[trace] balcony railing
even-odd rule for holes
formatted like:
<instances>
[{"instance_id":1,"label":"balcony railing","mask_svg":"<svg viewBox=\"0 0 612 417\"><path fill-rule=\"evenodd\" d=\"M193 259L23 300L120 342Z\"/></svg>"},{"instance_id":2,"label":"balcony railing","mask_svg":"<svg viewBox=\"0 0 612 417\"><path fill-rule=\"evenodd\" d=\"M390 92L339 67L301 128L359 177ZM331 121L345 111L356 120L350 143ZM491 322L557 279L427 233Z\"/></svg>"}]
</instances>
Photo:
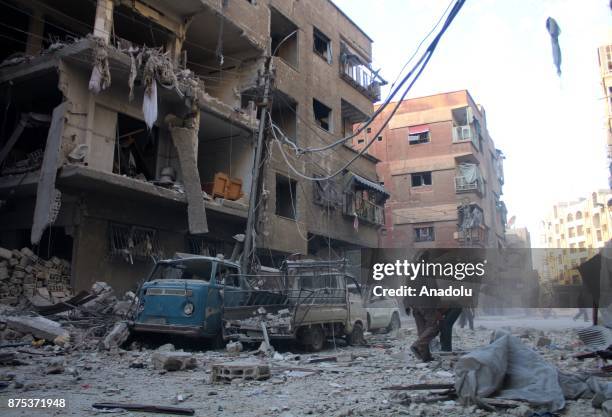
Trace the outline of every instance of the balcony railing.
<instances>
[{"instance_id":1,"label":"balcony railing","mask_svg":"<svg viewBox=\"0 0 612 417\"><path fill-rule=\"evenodd\" d=\"M478 244L482 245L487 243L487 231L484 226L480 226L475 228L469 229L460 230L454 233L454 238L458 241L462 243L471 244Z\"/></svg>"},{"instance_id":2,"label":"balcony railing","mask_svg":"<svg viewBox=\"0 0 612 417\"><path fill-rule=\"evenodd\" d=\"M459 126L453 126L453 142L461 142L470 141L473 139L474 133L472 127L469 125L461 125Z\"/></svg>"},{"instance_id":3,"label":"balcony railing","mask_svg":"<svg viewBox=\"0 0 612 417\"><path fill-rule=\"evenodd\" d=\"M476 191L477 192L481 192L481 180L477 179L471 183L467 181L466 177L462 176L455 176L455 188L457 193Z\"/></svg>"},{"instance_id":4,"label":"balcony railing","mask_svg":"<svg viewBox=\"0 0 612 417\"><path fill-rule=\"evenodd\" d=\"M349 215L354 215L356 214L359 219L377 225L384 225L384 207L361 198L352 193L347 193L346 198L345 214Z\"/></svg>"}]
</instances>

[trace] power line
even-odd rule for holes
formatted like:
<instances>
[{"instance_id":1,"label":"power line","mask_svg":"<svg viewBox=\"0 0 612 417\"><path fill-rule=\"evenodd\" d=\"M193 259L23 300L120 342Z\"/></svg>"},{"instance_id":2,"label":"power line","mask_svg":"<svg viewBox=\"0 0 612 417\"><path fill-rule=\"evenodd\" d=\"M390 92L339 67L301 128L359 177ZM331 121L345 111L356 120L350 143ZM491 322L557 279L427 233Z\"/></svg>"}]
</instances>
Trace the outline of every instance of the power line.
<instances>
[{"instance_id":1,"label":"power line","mask_svg":"<svg viewBox=\"0 0 612 417\"><path fill-rule=\"evenodd\" d=\"M433 53L441 36L446 30L463 5L466 0L456 0L453 7L448 16L441 30L428 48L425 53L413 68L392 91L382 105L376 109L372 116L350 135L335 141L330 144L317 148L310 148L300 149L300 153L317 152L329 149L344 143L360 134L368 126L372 123L377 116L383 112L386 106L390 104L392 98L400 91L402 87L409 79L416 67L423 61L425 56L429 53ZM411 61L420 48L421 44L426 40L439 24L439 21L421 42L413 54L407 62L406 65ZM444 17L448 9L449 5L439 20ZM412 85L407 88L410 89Z\"/></svg>"},{"instance_id":2,"label":"power line","mask_svg":"<svg viewBox=\"0 0 612 417\"><path fill-rule=\"evenodd\" d=\"M366 152L376 139L382 132L397 111L402 101L415 83L419 78L432 56L440 40L464 4L466 0L456 0L454 6L450 12L442 28L430 44L427 49L418 61L404 78L400 84L396 87L395 91L399 91L402 85L414 74L414 78L410 82L391 112L387 118L374 135L372 140L365 145L362 149L341 168L329 175L324 177L311 177L301 173L294 168L290 163L280 141L276 135L277 130L283 138L285 143L293 147L296 153L304 153L305 149L300 149L298 145L290 141L278 127L272 124L272 132L278 145L282 155L289 168L297 175L305 179L312 181L321 181L330 179L338 175L343 172L356 160ZM349 138L356 136L356 132L353 135L336 142L330 145L317 149L317 151L325 150L342 143ZM375 114L380 113L382 108L378 108ZM310 152L314 152L311 148Z\"/></svg>"}]
</instances>

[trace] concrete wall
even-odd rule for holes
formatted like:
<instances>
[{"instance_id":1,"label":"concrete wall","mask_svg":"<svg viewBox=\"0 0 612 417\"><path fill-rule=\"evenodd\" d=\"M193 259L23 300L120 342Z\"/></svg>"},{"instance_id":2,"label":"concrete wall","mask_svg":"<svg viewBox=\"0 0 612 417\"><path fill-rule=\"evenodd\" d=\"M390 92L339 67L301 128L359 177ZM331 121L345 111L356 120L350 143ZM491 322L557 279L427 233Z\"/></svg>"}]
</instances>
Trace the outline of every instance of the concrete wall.
<instances>
[{"instance_id":1,"label":"concrete wall","mask_svg":"<svg viewBox=\"0 0 612 417\"><path fill-rule=\"evenodd\" d=\"M504 242L504 230L500 213L496 206L494 193L501 195L502 184L494 169L495 146L487 130L485 117L466 90L406 100L400 103L397 112L379 136L382 140L375 140L368 152L382 160L377 166L378 173L392 197L387 201L386 208L387 230L383 242L384 246L403 247L413 245L447 247L461 246L454 238L453 233L457 231L457 206L465 202L476 203L483 209L485 225L488 229L487 246L496 247ZM470 106L481 126L481 148L470 142L453 143L453 122L452 109ZM477 163L486 184L484 196L474 192L456 193L455 188L455 177L457 173L457 165L461 162ZM374 138L392 107L388 107L371 127L371 132L364 132L353 140L353 148L361 149ZM427 125L431 137L428 143L410 144L408 140L410 126ZM422 243L414 242L414 227L435 226L435 241ZM432 186L411 187L411 173L432 172Z\"/></svg>"},{"instance_id":2,"label":"concrete wall","mask_svg":"<svg viewBox=\"0 0 612 417\"><path fill-rule=\"evenodd\" d=\"M275 72L275 87L297 102L297 142L302 146L322 146L343 136L341 105L342 98L366 114L371 114L373 107L370 99L339 77L340 66L339 59L341 40L348 43L367 59L371 59L371 41L328 0L317 0L306 2L288 2L277 0L269 0L268 5L275 8L298 27L298 64L295 68L277 57L273 61ZM373 247L378 246L378 227L362 223L357 231L353 227L353 218L342 214L341 208L329 210L312 202L313 188L311 181L300 178L288 168L277 148L273 146L270 170L266 175L265 188L269 195L266 205L264 234L275 239L263 237L264 244L277 251L307 253L309 233L328 237L360 246ZM355 152L338 145L334 150L305 156L298 160L291 158L292 165L301 172L311 176L334 172L355 156ZM277 172L297 181L297 220L283 219L275 214L275 177ZM331 39L333 56L331 64L313 52L313 31L315 27ZM312 103L314 98L332 109L332 129L328 132L315 125ZM376 165L373 160L359 158L348 169L373 181L377 180ZM340 185L344 178L338 175L337 179Z\"/></svg>"}]
</instances>

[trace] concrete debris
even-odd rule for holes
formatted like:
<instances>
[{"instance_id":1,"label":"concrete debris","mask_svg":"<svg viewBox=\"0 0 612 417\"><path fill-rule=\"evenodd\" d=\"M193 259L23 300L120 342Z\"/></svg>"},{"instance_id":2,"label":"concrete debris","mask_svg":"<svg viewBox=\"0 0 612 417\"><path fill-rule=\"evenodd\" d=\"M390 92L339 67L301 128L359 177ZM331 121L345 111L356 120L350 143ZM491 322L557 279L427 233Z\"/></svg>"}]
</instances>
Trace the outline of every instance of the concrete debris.
<instances>
[{"instance_id":1,"label":"concrete debris","mask_svg":"<svg viewBox=\"0 0 612 417\"><path fill-rule=\"evenodd\" d=\"M111 330L102 341L102 347L107 350L119 347L129 338L130 332L127 322L121 321L116 323Z\"/></svg>"},{"instance_id":2,"label":"concrete debris","mask_svg":"<svg viewBox=\"0 0 612 417\"><path fill-rule=\"evenodd\" d=\"M92 36L89 38L95 43L94 52L94 63L88 87L94 94L98 94L109 87L111 83L111 77L108 59L108 45L104 39Z\"/></svg>"},{"instance_id":3,"label":"concrete debris","mask_svg":"<svg viewBox=\"0 0 612 417\"><path fill-rule=\"evenodd\" d=\"M537 347L548 347L552 344L552 340L549 338L544 336L540 336L537 341L536 344Z\"/></svg>"},{"instance_id":4,"label":"concrete debris","mask_svg":"<svg viewBox=\"0 0 612 417\"><path fill-rule=\"evenodd\" d=\"M197 368L197 360L191 353L178 351L172 352L164 352L156 351L152 356L152 361L154 369L158 370L175 371L193 369Z\"/></svg>"},{"instance_id":5,"label":"concrete debris","mask_svg":"<svg viewBox=\"0 0 612 417\"><path fill-rule=\"evenodd\" d=\"M213 364L211 366L211 382L216 384L223 383L230 383L235 380L243 381L244 380L262 380L269 379L271 374L269 365L263 363L249 362L229 362Z\"/></svg>"},{"instance_id":6,"label":"concrete debris","mask_svg":"<svg viewBox=\"0 0 612 417\"><path fill-rule=\"evenodd\" d=\"M174 345L170 343L168 343L160 346L155 350L158 352L172 352L176 350Z\"/></svg>"},{"instance_id":7,"label":"concrete debris","mask_svg":"<svg viewBox=\"0 0 612 417\"><path fill-rule=\"evenodd\" d=\"M32 334L34 337L44 339L57 345L62 346L66 346L70 341L70 335L61 325L61 324L43 317L11 316L0 317L0 321L6 322L8 328L26 334Z\"/></svg>"},{"instance_id":8,"label":"concrete debris","mask_svg":"<svg viewBox=\"0 0 612 417\"><path fill-rule=\"evenodd\" d=\"M226 351L229 353L236 354L240 353L243 349L243 346L241 342L237 341L238 342L231 342L226 345Z\"/></svg>"},{"instance_id":9,"label":"concrete debris","mask_svg":"<svg viewBox=\"0 0 612 417\"><path fill-rule=\"evenodd\" d=\"M29 248L25 247L20 250L10 250L0 247L0 304L16 305L23 301L27 300L36 306L49 305L66 300L72 296L72 291L70 287L71 262L53 256L48 260L44 260L32 252Z\"/></svg>"},{"instance_id":10,"label":"concrete debris","mask_svg":"<svg viewBox=\"0 0 612 417\"><path fill-rule=\"evenodd\" d=\"M603 416L608 417L612 417L612 400L608 400L603 403L602 403L601 407L603 415Z\"/></svg>"},{"instance_id":11,"label":"concrete debris","mask_svg":"<svg viewBox=\"0 0 612 417\"><path fill-rule=\"evenodd\" d=\"M45 372L49 375L54 374L59 374L63 373L65 369L64 366L64 360L61 358L55 358L49 361Z\"/></svg>"}]
</instances>

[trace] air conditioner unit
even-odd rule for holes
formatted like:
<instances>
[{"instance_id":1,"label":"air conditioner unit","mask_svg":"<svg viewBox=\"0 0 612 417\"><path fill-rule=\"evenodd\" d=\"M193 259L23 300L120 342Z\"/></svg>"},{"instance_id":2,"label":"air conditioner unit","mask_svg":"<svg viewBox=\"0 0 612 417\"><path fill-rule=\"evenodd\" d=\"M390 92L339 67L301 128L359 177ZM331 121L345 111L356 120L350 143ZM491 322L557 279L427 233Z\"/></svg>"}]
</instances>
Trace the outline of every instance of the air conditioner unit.
<instances>
[{"instance_id":1,"label":"air conditioner unit","mask_svg":"<svg viewBox=\"0 0 612 417\"><path fill-rule=\"evenodd\" d=\"M472 132L470 126L460 126L456 129L458 130L458 134L459 140L471 140L472 134Z\"/></svg>"}]
</instances>

